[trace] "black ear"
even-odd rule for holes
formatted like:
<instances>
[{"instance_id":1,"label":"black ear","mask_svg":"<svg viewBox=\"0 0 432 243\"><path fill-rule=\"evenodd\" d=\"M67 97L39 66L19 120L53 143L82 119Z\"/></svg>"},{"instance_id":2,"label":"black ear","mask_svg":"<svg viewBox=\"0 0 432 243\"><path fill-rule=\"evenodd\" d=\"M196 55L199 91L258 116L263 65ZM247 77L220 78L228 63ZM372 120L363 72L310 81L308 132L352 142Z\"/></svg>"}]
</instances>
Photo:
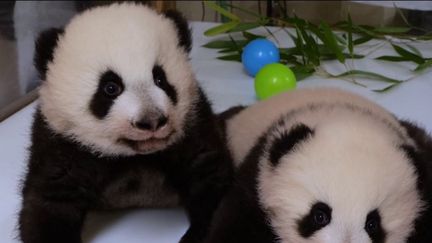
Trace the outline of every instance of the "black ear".
<instances>
[{"instance_id":1,"label":"black ear","mask_svg":"<svg viewBox=\"0 0 432 243\"><path fill-rule=\"evenodd\" d=\"M177 11L173 10L169 10L164 13L164 15L168 18L172 20L175 25L176 26L179 43L177 44L182 47L189 53L192 47L192 43L191 32L187 21L183 15Z\"/></svg>"},{"instance_id":2,"label":"black ear","mask_svg":"<svg viewBox=\"0 0 432 243\"><path fill-rule=\"evenodd\" d=\"M285 131L278 137L274 140L270 148L269 154L271 154L269 158L271 163L275 166L277 166L281 157L290 152L294 149L294 147L311 136L313 135L313 130L304 124L299 124L292 127L289 132Z\"/></svg>"},{"instance_id":3,"label":"black ear","mask_svg":"<svg viewBox=\"0 0 432 243\"><path fill-rule=\"evenodd\" d=\"M36 41L35 45L34 64L36 68L39 73L41 80L45 80L46 76L48 62L51 62L53 59L53 53L58 41L60 35L62 35L64 31L63 29L55 28L50 29L46 30L41 33Z\"/></svg>"}]
</instances>

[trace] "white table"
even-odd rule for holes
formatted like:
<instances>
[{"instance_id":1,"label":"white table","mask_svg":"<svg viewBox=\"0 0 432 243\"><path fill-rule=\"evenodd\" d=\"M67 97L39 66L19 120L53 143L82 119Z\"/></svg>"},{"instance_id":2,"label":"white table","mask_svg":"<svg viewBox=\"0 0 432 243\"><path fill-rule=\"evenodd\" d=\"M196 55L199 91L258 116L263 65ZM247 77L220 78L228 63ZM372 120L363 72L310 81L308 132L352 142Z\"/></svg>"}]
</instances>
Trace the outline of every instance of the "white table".
<instances>
[{"instance_id":1,"label":"white table","mask_svg":"<svg viewBox=\"0 0 432 243\"><path fill-rule=\"evenodd\" d=\"M86 222L83 236L85 242L100 243L117 243L121 242L136 243L148 242L169 243L176 242L187 228L188 222L182 209L162 210L142 210L119 211L110 213L92 213ZM0 190L2 197L0 201L0 243L17 242L16 218L20 208L20 181L23 177L26 165L27 153L26 148L29 144L29 134L35 102L15 114L0 124ZM213 24L207 23L193 23L193 34L194 47L191 54L193 67L199 80L213 103L215 111L221 111L233 105L242 104L250 104L256 101L253 88L253 79L245 74L240 63L215 60L217 51L200 47L211 39L202 35L203 31ZM325 79L315 76L299 83L298 87L334 86L353 91L369 98L379 103L400 117L410 119L426 127L428 131L432 132L432 72L427 72L388 93L378 94L352 84L346 81L333 79ZM356 68L371 71L375 71L401 79L411 76L410 72L403 68L411 65L405 63L389 64L382 64L369 60L356 61ZM335 73L344 71L340 64L333 62L324 65L328 70ZM419 43L417 46L428 56L432 56L432 44ZM284 44L289 46L291 42L284 33L278 32L276 36ZM390 48L384 48L378 55L392 52Z\"/></svg>"}]
</instances>

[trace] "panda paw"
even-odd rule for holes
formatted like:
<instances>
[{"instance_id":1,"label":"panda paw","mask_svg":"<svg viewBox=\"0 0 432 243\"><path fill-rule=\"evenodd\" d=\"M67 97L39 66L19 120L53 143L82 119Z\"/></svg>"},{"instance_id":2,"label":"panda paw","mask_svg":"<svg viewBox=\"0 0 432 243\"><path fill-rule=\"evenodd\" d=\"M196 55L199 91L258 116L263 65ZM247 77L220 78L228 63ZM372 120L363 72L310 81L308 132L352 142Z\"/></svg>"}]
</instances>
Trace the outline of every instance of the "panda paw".
<instances>
[{"instance_id":1,"label":"panda paw","mask_svg":"<svg viewBox=\"0 0 432 243\"><path fill-rule=\"evenodd\" d=\"M196 231L191 228L190 227L182 237L179 243L201 243L203 242L203 238L202 234L200 234Z\"/></svg>"}]
</instances>

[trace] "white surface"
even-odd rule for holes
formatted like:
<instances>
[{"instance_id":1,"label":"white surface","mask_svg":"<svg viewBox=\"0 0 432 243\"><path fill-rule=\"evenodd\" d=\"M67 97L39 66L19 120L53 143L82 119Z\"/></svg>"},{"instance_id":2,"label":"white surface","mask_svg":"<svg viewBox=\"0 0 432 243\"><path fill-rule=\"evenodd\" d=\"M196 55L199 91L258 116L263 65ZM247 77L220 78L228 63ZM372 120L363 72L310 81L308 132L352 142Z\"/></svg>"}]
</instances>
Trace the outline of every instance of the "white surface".
<instances>
[{"instance_id":1,"label":"white surface","mask_svg":"<svg viewBox=\"0 0 432 243\"><path fill-rule=\"evenodd\" d=\"M432 9L432 2L430 1L352 1L370 5L382 6L383 7L393 8L395 4L398 8L405 9L416 10L431 11Z\"/></svg>"},{"instance_id":2,"label":"white surface","mask_svg":"<svg viewBox=\"0 0 432 243\"><path fill-rule=\"evenodd\" d=\"M184 213L181 209L163 210L155 210L144 209L138 210L119 211L110 213L92 213L87 220L83 234L84 242L101 243L118 243L124 241L130 243L155 242L160 243L176 242L187 228L188 224ZM29 133L35 104L33 103L0 124L0 192L3 197L0 201L0 243L17 242L16 221L20 206L20 181L23 177L26 164L27 154L26 148L29 144ZM211 39L202 35L203 31L212 25L208 23L194 23L194 47L192 51L192 63L198 79L202 84L214 106L215 110L219 112L233 105L255 103L255 97L253 87L253 79L245 74L240 63L220 61L214 58L218 56L217 51L200 47ZM387 93L378 94L361 87L353 85L346 81L333 79L323 79L315 76L299 83L299 87L334 86L353 91L369 98L379 103L400 117L415 121L432 131L432 72L427 72ZM364 60L355 62L356 69L375 71L400 79L404 79L413 75L405 67L412 67L407 63L389 64L384 64L373 61ZM432 56L432 43L419 43L415 45L427 56ZM328 70L335 73L343 71L343 66L330 61L325 66ZM276 36L286 47L291 43L283 32L278 32ZM375 55L385 53L393 53L391 49L387 47Z\"/></svg>"}]
</instances>

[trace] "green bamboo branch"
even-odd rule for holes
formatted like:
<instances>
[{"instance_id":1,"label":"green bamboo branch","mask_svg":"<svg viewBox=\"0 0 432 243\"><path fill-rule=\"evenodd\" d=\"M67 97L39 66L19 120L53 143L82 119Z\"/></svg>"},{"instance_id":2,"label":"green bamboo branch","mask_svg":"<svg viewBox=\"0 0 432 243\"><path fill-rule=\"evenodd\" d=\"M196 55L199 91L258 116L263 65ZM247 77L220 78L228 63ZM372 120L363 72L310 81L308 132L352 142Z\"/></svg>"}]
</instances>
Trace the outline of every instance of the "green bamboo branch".
<instances>
[{"instance_id":1,"label":"green bamboo branch","mask_svg":"<svg viewBox=\"0 0 432 243\"><path fill-rule=\"evenodd\" d=\"M231 20L231 21L216 26L207 30L204 34L210 36L228 34L229 40L217 40L208 42L204 47L218 49L222 55L218 59L230 61L241 61L241 53L244 46L249 42L258 38L266 38L270 36L280 45L278 40L274 34L267 26L271 22L277 23L294 42L294 47L288 48L279 48L281 56L280 62L290 66L299 81L314 74L326 77L343 79L360 86L367 87L363 84L358 82L355 78L364 78L389 83L385 88L372 91L385 92L407 81L405 80L396 80L377 73L355 69L353 60L366 57L389 43L395 51L395 55L381 56L375 59L379 61L404 62L413 62L418 66L412 71L418 73L432 67L432 58L424 57L418 49L406 42L402 46L394 43L387 36L393 36L409 40L413 37L407 33L415 28L407 22L407 27L377 27L354 24L349 13L346 21L341 21L332 26L322 21L318 26L296 16L292 17L287 16L283 18L266 17L244 8L228 3L224 5L232 9L236 9L256 18L257 22L244 22L237 16L229 12L215 3L206 1L206 5ZM321 66L321 60L337 60L345 66L346 72L336 75L328 74ZM356 47L375 39L384 39L376 44L369 53L362 55L356 54ZM266 36L257 35L248 31L261 26L267 32ZM241 32L243 38L234 38L231 33ZM287 30L287 26L293 27L295 34ZM345 62L348 58L350 62Z\"/></svg>"}]
</instances>

